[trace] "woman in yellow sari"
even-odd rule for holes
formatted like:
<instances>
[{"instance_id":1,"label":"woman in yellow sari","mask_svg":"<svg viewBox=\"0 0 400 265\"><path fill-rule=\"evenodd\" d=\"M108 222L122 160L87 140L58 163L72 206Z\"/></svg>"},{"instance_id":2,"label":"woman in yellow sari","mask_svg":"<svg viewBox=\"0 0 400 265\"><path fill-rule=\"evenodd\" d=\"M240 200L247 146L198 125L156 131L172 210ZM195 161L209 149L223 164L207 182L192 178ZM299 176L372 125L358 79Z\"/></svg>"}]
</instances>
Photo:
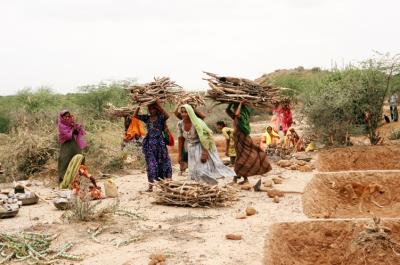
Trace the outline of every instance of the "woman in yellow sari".
<instances>
[{"instance_id":1,"label":"woman in yellow sari","mask_svg":"<svg viewBox=\"0 0 400 265\"><path fill-rule=\"evenodd\" d=\"M265 151L268 147L273 146L275 146L280 143L280 136L273 130L272 126L267 126L266 128L266 132L262 135L260 143L260 148Z\"/></svg>"}]
</instances>

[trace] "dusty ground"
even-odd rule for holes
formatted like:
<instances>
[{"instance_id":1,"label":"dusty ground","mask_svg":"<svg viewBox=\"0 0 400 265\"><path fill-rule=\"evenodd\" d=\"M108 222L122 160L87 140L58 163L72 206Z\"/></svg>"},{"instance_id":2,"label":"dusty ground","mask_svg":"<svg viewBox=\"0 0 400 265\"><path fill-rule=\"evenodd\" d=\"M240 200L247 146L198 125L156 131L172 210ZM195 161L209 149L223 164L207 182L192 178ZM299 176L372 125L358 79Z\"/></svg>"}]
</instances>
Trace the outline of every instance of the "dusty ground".
<instances>
[{"instance_id":1,"label":"dusty ground","mask_svg":"<svg viewBox=\"0 0 400 265\"><path fill-rule=\"evenodd\" d=\"M358 146L327 149L319 152L319 158L317 164L318 171L325 172L360 170L385 170L400 169L400 150L398 145L382 145L380 146Z\"/></svg>"},{"instance_id":2,"label":"dusty ground","mask_svg":"<svg viewBox=\"0 0 400 265\"><path fill-rule=\"evenodd\" d=\"M369 170L367 171L355 171L339 172L317 173L306 187L303 198L303 210L307 216L317 218L345 218L368 217L375 215L382 217L398 217L400 209L399 185L400 181L399 176L400 170Z\"/></svg>"},{"instance_id":3,"label":"dusty ground","mask_svg":"<svg viewBox=\"0 0 400 265\"><path fill-rule=\"evenodd\" d=\"M114 177L120 191L120 208L137 213L140 218L133 218L122 216L115 216L107 221L93 222L65 223L61 217L63 212L56 210L53 205L42 201L36 205L22 207L18 216L11 219L0 219L0 232L15 232L27 230L56 233L60 234L56 243L68 241L77 243L71 253L84 255L84 259L80 262L65 261L58 264L102 264L125 265L148 264L150 255L154 253L164 253L167 257L167 264L217 265L222 264L264 264L264 255L295 256L300 245L320 246L318 233L322 230L301 221L313 221L303 214L302 199L300 193L287 193L277 205L263 192L239 191L239 200L229 207L214 209L197 209L172 207L153 204L151 194L143 192L147 187L147 179L144 173L139 171L133 171L128 175ZM369 153L367 165L374 165L374 154L377 150L372 151L363 146L359 151L354 153L352 149L344 149L344 152L334 152L326 157L325 164L326 171L354 170L358 160L365 166L366 161L355 159L355 154ZM273 186L281 190L302 192L312 177L313 172L302 172L283 169L273 165L273 171L266 175L280 174L285 178L284 183ZM54 194L49 181L33 181L32 189L50 201ZM324 254L309 247L306 254L304 262L284 258L281 263L267 263L270 264L312 264L314 250L319 258ZM253 206L259 211L256 215L242 219L235 219L238 212L243 212L247 206ZM287 242L283 244L276 244L274 248L265 250L265 241L270 235L270 227L274 228L271 240ZM286 222L290 223L301 222L292 226L296 228L284 233L275 228ZM242 235L242 240L232 241L225 239L225 235L232 233ZM98 235L95 239L87 232L103 226L104 232ZM397 162L385 162L379 165L386 169L397 168ZM397 150L387 150L381 152L386 158ZM333 231L341 230L342 226L335 225L327 227ZM314 229L316 237L311 238L307 237L310 229ZM224 140L217 137L217 144L220 150ZM350 237L352 229L343 232L343 236ZM103 204L111 204L114 200L106 199ZM123 246L125 240L133 240L129 245ZM344 157L338 165L338 155ZM232 181L227 179L220 182L222 184ZM258 177L250 179L254 184ZM175 179L184 178L175 175ZM324 264L341 264L339 263L320 263ZM273 236L281 233L282 237ZM296 243L294 248L292 243Z\"/></svg>"},{"instance_id":4,"label":"dusty ground","mask_svg":"<svg viewBox=\"0 0 400 265\"><path fill-rule=\"evenodd\" d=\"M167 255L167 264L262 264L264 253L264 242L268 231L268 227L275 222L288 221L298 221L306 219L302 210L300 194L287 194L278 204L273 202L264 192L240 191L239 200L230 207L215 209L201 209L181 208L151 204L153 200L151 194L142 192L147 188L145 173L133 171L131 175L116 177L115 180L119 188L121 208L138 213L144 220L138 220L122 216L116 216L106 223L77 223L65 224L60 218L62 212L55 209L53 205L42 202L36 205L22 207L18 216L11 219L0 219L1 232L15 232L23 230L29 230L48 231L61 234L58 241L72 241L77 243L71 253L84 254L85 258L76 264L148 264L148 258L152 253L161 252ZM293 191L302 191L312 176L311 172L305 173L280 169L275 166L273 172L268 174L280 173L286 178L283 184L275 185L278 189ZM54 195L53 191L38 181L31 188L47 199ZM237 212L244 211L248 205L257 208L258 214L241 220L235 218ZM97 237L102 243L95 242L86 230L97 228L100 224L110 227ZM113 244L133 237L138 237L138 241L118 248ZM225 238L225 234L234 233L242 235L243 239L239 241L230 241ZM59 264L70 264L74 262L67 261ZM222 180L227 183L232 180ZM250 181L255 182L256 177Z\"/></svg>"},{"instance_id":5,"label":"dusty ground","mask_svg":"<svg viewBox=\"0 0 400 265\"><path fill-rule=\"evenodd\" d=\"M365 237L365 226L370 225L370 220L336 220L334 221L314 221L276 224L271 227L271 234L272 240L269 251L266 252L266 264L271 265L290 265L294 264L309 265L349 265L382 264L399 264L400 260L400 256L395 252L399 251L400 247L397 243L399 239L400 226L398 221L394 220L386 220L381 224L390 229L384 234L381 233L377 240L362 241L370 237ZM391 243L385 240L384 235L394 243ZM281 242L281 244L272 244L272 242Z\"/></svg>"}]
</instances>

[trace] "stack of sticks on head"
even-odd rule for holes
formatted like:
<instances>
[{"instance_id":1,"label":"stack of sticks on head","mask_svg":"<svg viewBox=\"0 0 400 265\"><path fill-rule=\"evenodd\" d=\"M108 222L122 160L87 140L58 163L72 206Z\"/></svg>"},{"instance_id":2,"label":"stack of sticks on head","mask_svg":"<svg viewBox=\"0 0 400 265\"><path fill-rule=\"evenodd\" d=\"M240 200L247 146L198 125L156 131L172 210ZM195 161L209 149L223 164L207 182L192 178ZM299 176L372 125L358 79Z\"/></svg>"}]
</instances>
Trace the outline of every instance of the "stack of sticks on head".
<instances>
[{"instance_id":1,"label":"stack of sticks on head","mask_svg":"<svg viewBox=\"0 0 400 265\"><path fill-rule=\"evenodd\" d=\"M154 81L141 85L136 84L132 85L127 88L130 93L132 102L141 105L149 105L154 103L158 99L163 103L167 102L169 103L173 103L178 101L183 92L182 87L178 85L168 77L164 77L160 78L154 78Z\"/></svg>"},{"instance_id":2,"label":"stack of sticks on head","mask_svg":"<svg viewBox=\"0 0 400 265\"><path fill-rule=\"evenodd\" d=\"M155 184L156 190L154 195L156 199L156 203L161 204L178 206L189 207L220 207L229 205L232 201L236 200L236 190L230 186L220 187L217 185L209 185L204 183L187 181L160 181Z\"/></svg>"},{"instance_id":3,"label":"stack of sticks on head","mask_svg":"<svg viewBox=\"0 0 400 265\"><path fill-rule=\"evenodd\" d=\"M200 93L192 92L185 92L179 101L180 104L188 104L195 108L199 107L200 106L205 106L205 102L202 95Z\"/></svg>"},{"instance_id":4,"label":"stack of sticks on head","mask_svg":"<svg viewBox=\"0 0 400 265\"><path fill-rule=\"evenodd\" d=\"M238 103L243 100L246 100L248 104L255 108L272 108L275 103L280 101L281 97L280 96L281 88L265 85L261 85L251 80L242 78L219 76L215 74L207 72L203 72L209 76L203 79L209 82L208 83L211 89L207 91L207 97L222 103Z\"/></svg>"}]
</instances>

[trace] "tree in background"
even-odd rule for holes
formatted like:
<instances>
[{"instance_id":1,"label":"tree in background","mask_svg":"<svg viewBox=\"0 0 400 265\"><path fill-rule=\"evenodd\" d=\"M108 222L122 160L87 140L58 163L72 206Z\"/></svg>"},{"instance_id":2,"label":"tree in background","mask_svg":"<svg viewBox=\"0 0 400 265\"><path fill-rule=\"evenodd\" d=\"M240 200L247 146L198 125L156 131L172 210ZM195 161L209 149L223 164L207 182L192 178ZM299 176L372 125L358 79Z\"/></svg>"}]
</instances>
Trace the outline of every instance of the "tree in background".
<instances>
[{"instance_id":1,"label":"tree in background","mask_svg":"<svg viewBox=\"0 0 400 265\"><path fill-rule=\"evenodd\" d=\"M302 91L302 100L304 104L303 110L312 126L315 131L331 144L348 144L348 137L351 130L358 126L364 126L372 144L377 144L380 140L377 130L382 119L383 105L390 92L394 90L392 81L396 79L392 78L398 75L400 70L400 62L398 54L394 56L378 54L380 56L363 62L356 66L351 65L346 68L341 70L337 69L327 76L323 78L312 87Z\"/></svg>"},{"instance_id":2,"label":"tree in background","mask_svg":"<svg viewBox=\"0 0 400 265\"><path fill-rule=\"evenodd\" d=\"M89 85L80 87L80 93L74 95L74 102L81 107L84 111L88 113L95 118L101 118L104 114L104 108L107 103L111 103L116 106L122 106L127 105L128 101L128 96L126 88L135 81L131 80L125 80L123 81L115 81L109 84L103 82L96 85Z\"/></svg>"}]
</instances>

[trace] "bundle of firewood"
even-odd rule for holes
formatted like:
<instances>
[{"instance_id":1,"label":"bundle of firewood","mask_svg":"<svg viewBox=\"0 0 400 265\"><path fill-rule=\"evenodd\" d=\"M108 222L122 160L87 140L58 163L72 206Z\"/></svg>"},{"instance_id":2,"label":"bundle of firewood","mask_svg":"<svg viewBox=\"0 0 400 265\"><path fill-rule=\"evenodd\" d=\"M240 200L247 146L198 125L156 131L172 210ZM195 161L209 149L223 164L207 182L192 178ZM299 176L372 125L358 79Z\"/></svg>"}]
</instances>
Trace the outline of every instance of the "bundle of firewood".
<instances>
[{"instance_id":1,"label":"bundle of firewood","mask_svg":"<svg viewBox=\"0 0 400 265\"><path fill-rule=\"evenodd\" d=\"M219 76L215 74L207 72L203 72L209 76L203 79L209 82L208 83L211 89L207 91L207 97L222 103L238 103L243 100L246 100L249 105L256 108L272 108L275 103L280 101L280 88L267 85L261 85L249 79L232 77Z\"/></svg>"},{"instance_id":2,"label":"bundle of firewood","mask_svg":"<svg viewBox=\"0 0 400 265\"><path fill-rule=\"evenodd\" d=\"M138 84L130 86L127 89L129 90L132 102L141 105L148 105L154 103L158 98L161 102L176 103L183 92L182 87L178 85L168 77L163 77L161 78L154 78L154 81L145 84L139 85Z\"/></svg>"},{"instance_id":3,"label":"bundle of firewood","mask_svg":"<svg viewBox=\"0 0 400 265\"><path fill-rule=\"evenodd\" d=\"M183 94L179 101L180 104L188 104L195 108L199 107L200 106L205 106L205 102L203 97L200 93L192 92L187 92Z\"/></svg>"},{"instance_id":4,"label":"bundle of firewood","mask_svg":"<svg viewBox=\"0 0 400 265\"><path fill-rule=\"evenodd\" d=\"M133 106L121 107L119 108L110 103L109 103L104 107L105 111L109 116L114 117L124 117L128 116L133 115L135 111L135 107Z\"/></svg>"},{"instance_id":5,"label":"bundle of firewood","mask_svg":"<svg viewBox=\"0 0 400 265\"><path fill-rule=\"evenodd\" d=\"M236 199L236 190L229 186L223 187L196 182L186 181L160 181L155 184L156 190L154 194L156 199L156 203L161 204L178 206L189 207L217 207L226 206Z\"/></svg>"}]
</instances>

